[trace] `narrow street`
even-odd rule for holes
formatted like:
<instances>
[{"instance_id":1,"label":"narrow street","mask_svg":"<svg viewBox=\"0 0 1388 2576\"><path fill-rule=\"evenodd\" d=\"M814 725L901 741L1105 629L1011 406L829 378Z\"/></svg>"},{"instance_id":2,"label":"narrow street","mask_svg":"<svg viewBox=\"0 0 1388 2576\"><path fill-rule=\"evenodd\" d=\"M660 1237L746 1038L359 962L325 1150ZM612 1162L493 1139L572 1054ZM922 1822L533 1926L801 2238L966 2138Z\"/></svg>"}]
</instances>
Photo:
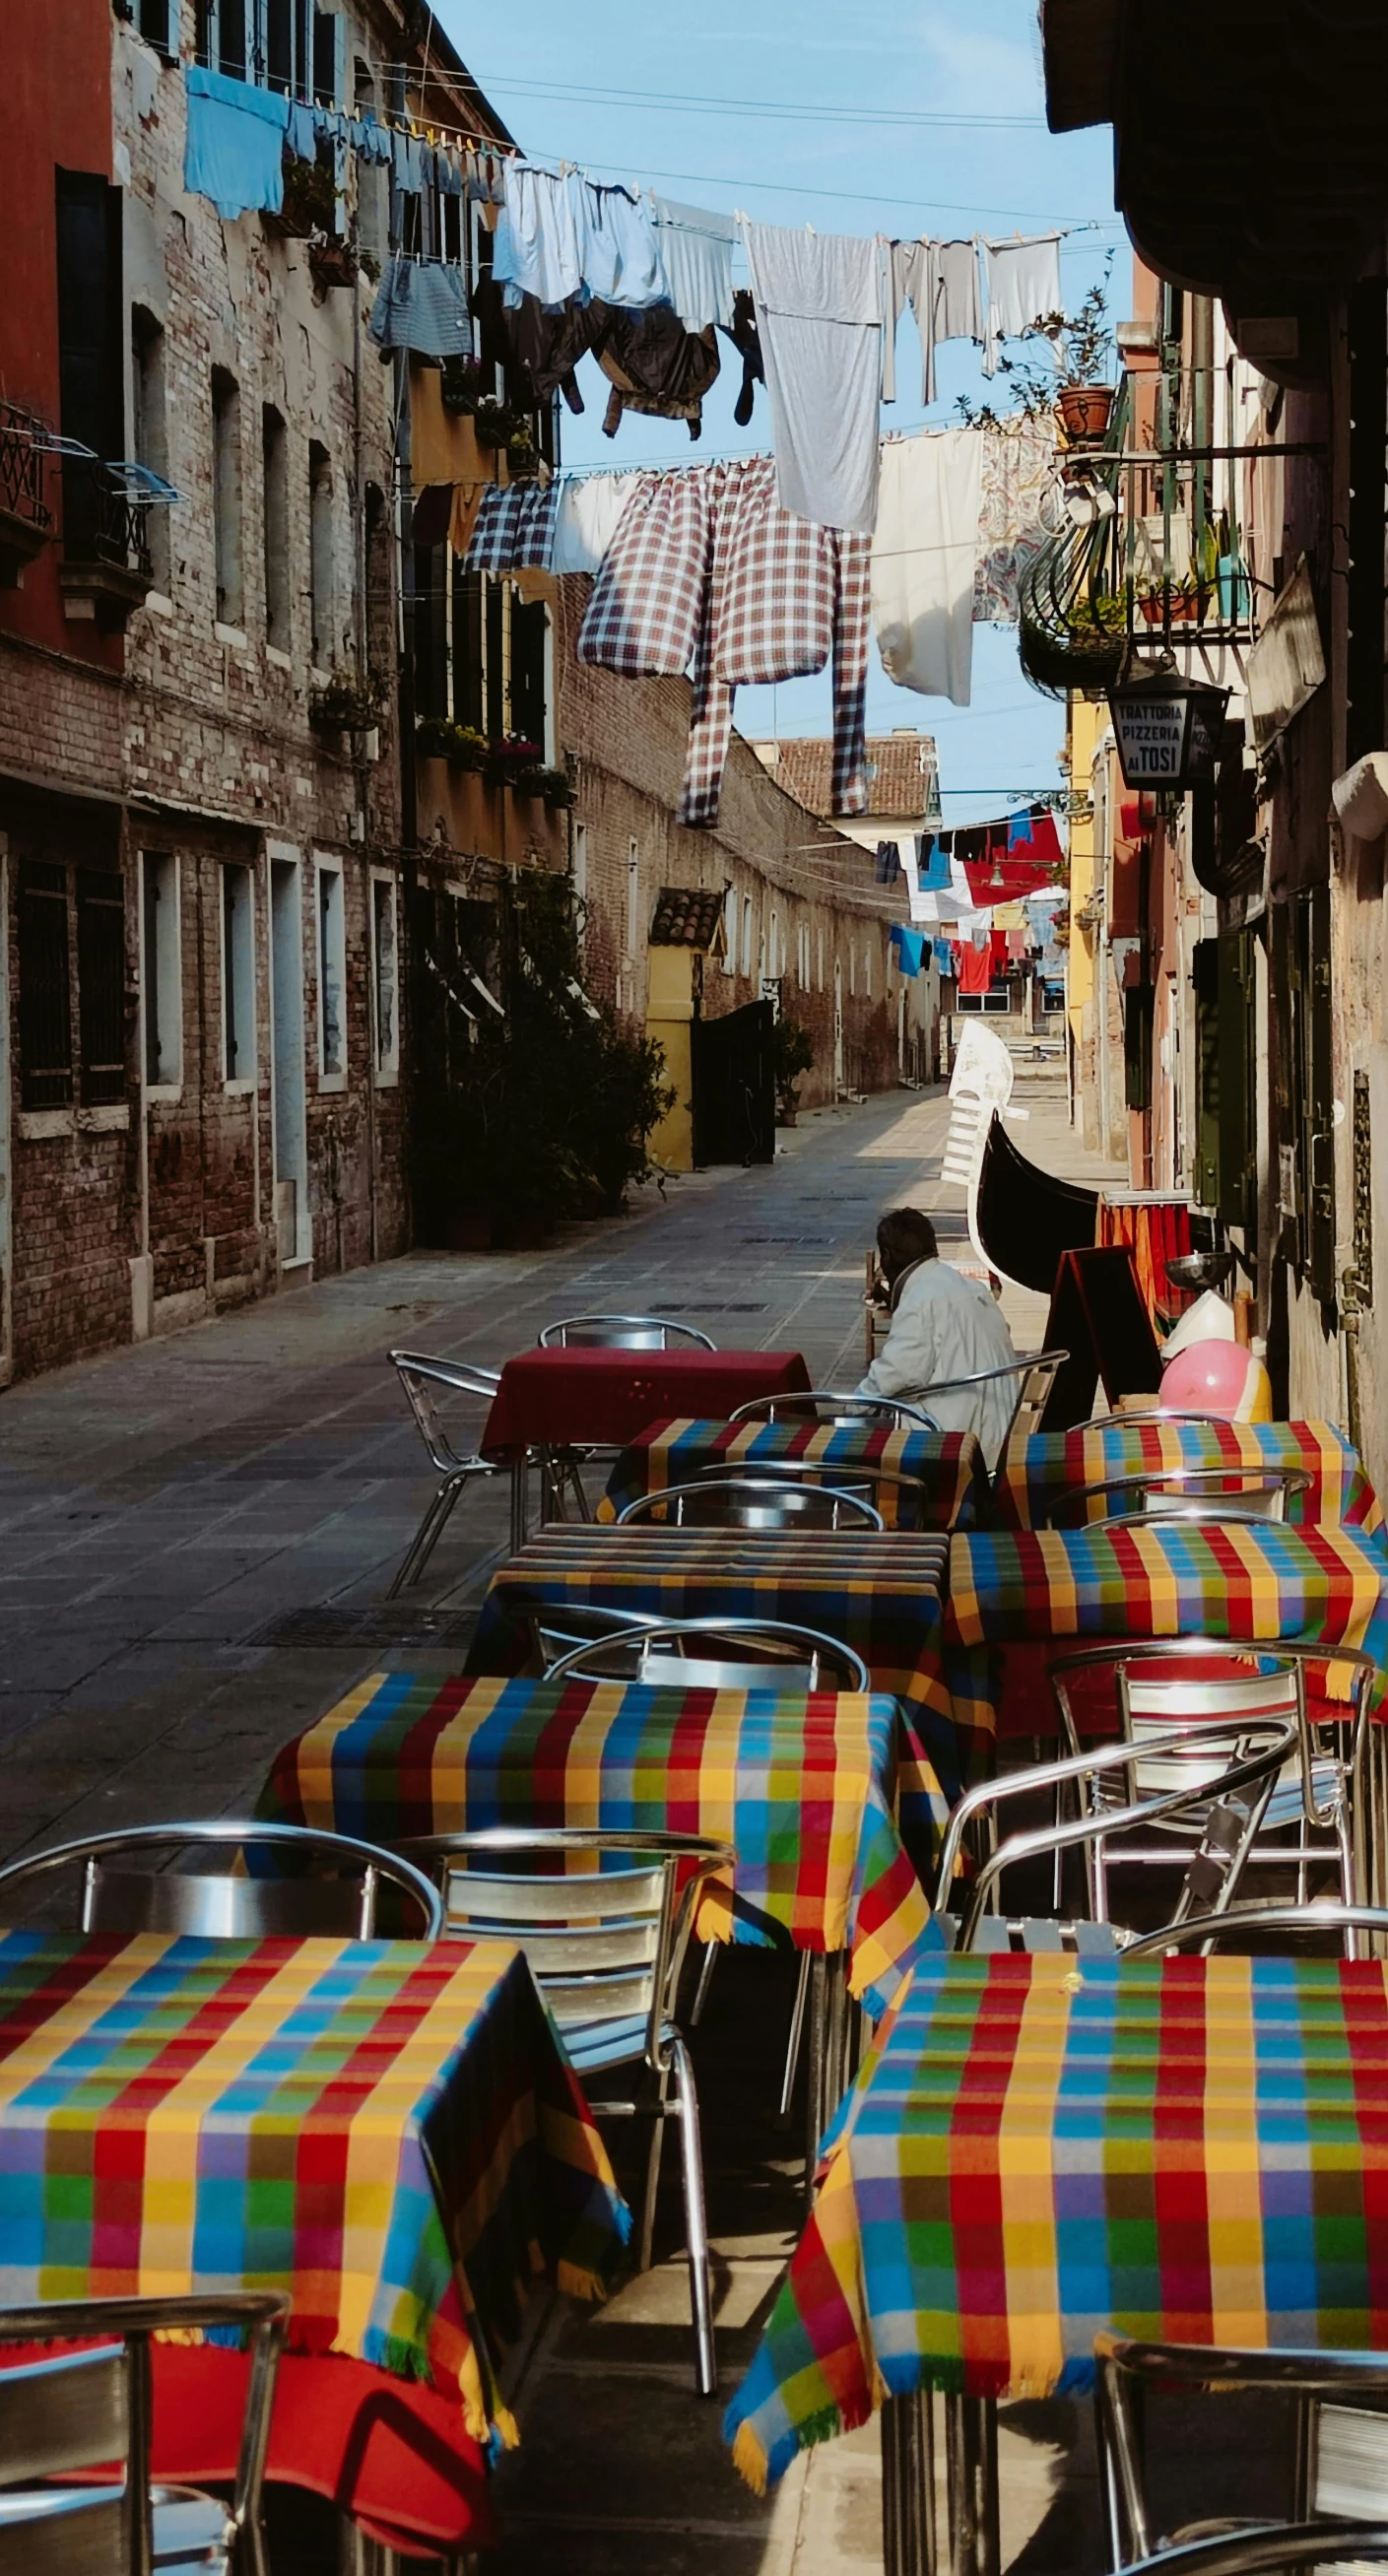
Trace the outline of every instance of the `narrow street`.
<instances>
[{"instance_id":1,"label":"narrow street","mask_svg":"<svg viewBox=\"0 0 1388 2576\"><path fill-rule=\"evenodd\" d=\"M707 1171L649 1193L629 1220L578 1231L552 1252L512 1257L413 1255L250 1308L232 1318L51 1375L1 1398L0 1721L6 1754L4 1850L124 1823L247 1812L277 1747L373 1669L447 1669L460 1663L487 1571L507 1540L507 1483L480 1484L459 1507L418 1594L390 1604L382 1596L431 1491L431 1477L386 1352L408 1345L495 1366L563 1313L654 1310L687 1318L725 1345L801 1347L818 1384L851 1385L861 1372L863 1256L882 1208L911 1201L934 1212L944 1249L964 1238L963 1194L938 1179L949 1100L899 1093L811 1116L783 1136L773 1168ZM694 2405L688 2390L688 2291L671 2152L655 2268L598 2311L538 2299L528 2346L510 2365L523 2445L499 2470L497 2576L563 2568L566 2575L817 2576L882 2566L877 2424L804 2457L763 2503L732 2472L717 2405ZM742 1951L722 1966L697 2040L724 2397L750 2362L771 2291L802 2225L797 2128L780 2128L773 2105L793 1983L786 1959ZM1023 2408L1003 2427L1006 2554L1030 2540L1031 2575L1072 2564L1077 2521L1092 2501L1087 2455L1069 2453L1085 2410ZM1018 1078L1027 1150L1050 1168L1098 1178L1078 1153L1054 1070ZM1040 1344L1042 1301L1007 1299L1018 1347Z\"/></svg>"}]
</instances>

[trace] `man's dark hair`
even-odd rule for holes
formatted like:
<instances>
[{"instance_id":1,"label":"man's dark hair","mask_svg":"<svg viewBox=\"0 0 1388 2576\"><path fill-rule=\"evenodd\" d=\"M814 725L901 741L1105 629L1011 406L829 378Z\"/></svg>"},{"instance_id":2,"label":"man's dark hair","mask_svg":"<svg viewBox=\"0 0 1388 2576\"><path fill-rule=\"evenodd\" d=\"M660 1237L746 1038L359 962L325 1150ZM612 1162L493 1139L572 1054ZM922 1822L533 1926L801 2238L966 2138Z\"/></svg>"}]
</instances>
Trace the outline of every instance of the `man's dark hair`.
<instances>
[{"instance_id":1,"label":"man's dark hair","mask_svg":"<svg viewBox=\"0 0 1388 2576\"><path fill-rule=\"evenodd\" d=\"M922 1259L937 1257L938 1249L935 1231L930 1216L910 1206L887 1211L879 1221L877 1228L877 1244L884 1267L894 1271Z\"/></svg>"}]
</instances>

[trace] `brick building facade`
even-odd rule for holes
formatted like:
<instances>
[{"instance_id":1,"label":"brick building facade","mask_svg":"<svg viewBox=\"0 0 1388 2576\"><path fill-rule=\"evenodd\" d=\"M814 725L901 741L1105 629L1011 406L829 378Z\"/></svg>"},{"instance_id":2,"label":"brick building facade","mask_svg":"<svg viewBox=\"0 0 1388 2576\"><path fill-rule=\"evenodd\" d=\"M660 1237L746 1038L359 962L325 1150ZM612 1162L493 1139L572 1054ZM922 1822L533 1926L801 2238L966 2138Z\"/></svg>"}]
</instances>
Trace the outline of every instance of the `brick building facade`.
<instances>
[{"instance_id":1,"label":"brick building facade","mask_svg":"<svg viewBox=\"0 0 1388 2576\"><path fill-rule=\"evenodd\" d=\"M382 204L360 205L354 156L338 161L336 199L227 221L183 184L187 65L197 53L236 78L267 79L242 14L184 0L76 1L62 47L39 0L15 0L6 50L19 84L21 144L0 170L7 239L25 247L0 328L9 482L0 499L0 617L0 849L3 853L0 1133L0 1381L106 1344L168 1328L285 1282L404 1249L410 1230L405 1124L402 780L393 700L397 670L396 379L366 339L375 264L324 255L384 237ZM292 49L283 84L324 104L411 107L411 78L377 70L409 59L413 40L390 0L362 10L281 11ZM381 727L338 732L322 717L321 692L375 671L389 684ZM459 114L485 133L484 104L456 65ZM453 58L435 33L429 61L434 107ZM131 505L152 474L177 493L171 504ZM91 450L91 465L49 452L54 432Z\"/></svg>"}]
</instances>

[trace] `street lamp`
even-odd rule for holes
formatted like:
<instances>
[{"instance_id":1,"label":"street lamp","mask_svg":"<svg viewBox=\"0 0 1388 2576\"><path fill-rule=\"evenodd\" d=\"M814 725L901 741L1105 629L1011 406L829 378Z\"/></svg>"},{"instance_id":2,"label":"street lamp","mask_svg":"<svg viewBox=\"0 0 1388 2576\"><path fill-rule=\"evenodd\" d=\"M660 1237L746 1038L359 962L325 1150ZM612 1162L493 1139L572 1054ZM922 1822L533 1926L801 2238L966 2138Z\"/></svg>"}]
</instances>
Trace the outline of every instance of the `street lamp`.
<instances>
[{"instance_id":1,"label":"street lamp","mask_svg":"<svg viewBox=\"0 0 1388 2576\"><path fill-rule=\"evenodd\" d=\"M1213 783L1230 690L1185 678L1176 670L1149 664L1138 668L1109 692L1109 704L1124 782L1129 789L1184 789Z\"/></svg>"}]
</instances>

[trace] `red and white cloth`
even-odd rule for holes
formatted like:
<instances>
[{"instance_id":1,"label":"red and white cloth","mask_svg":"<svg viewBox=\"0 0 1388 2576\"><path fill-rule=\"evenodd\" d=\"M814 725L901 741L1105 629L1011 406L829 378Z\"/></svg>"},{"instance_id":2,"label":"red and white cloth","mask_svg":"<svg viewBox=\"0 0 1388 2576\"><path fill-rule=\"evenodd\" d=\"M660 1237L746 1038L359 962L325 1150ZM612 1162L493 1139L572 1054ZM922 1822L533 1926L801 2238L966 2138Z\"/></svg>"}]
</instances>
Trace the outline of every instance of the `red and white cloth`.
<instances>
[{"instance_id":1,"label":"red and white cloth","mask_svg":"<svg viewBox=\"0 0 1388 2576\"><path fill-rule=\"evenodd\" d=\"M577 642L578 659L632 677L670 676L694 667L694 708L679 821L700 828L716 823L737 685L775 682L819 671L832 655L834 691L833 809L852 815L868 809L865 731L870 585L870 539L798 519L778 504L774 459L758 457L658 478L634 493L599 572Z\"/></svg>"}]
</instances>

